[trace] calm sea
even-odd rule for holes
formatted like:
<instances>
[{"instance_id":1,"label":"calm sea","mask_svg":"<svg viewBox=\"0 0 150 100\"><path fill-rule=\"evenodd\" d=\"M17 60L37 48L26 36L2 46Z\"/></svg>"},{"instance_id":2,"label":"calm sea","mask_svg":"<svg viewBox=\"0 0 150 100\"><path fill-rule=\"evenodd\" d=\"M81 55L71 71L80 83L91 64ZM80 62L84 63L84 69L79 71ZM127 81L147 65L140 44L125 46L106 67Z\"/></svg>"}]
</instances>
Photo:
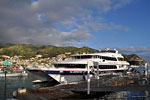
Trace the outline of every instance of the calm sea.
<instances>
[{"instance_id":1,"label":"calm sea","mask_svg":"<svg viewBox=\"0 0 150 100\"><path fill-rule=\"evenodd\" d=\"M13 91L17 90L19 88L26 88L28 89L40 87L44 87L54 85L52 84L42 84L38 85L40 84L33 85L32 82L32 81L36 79L36 78L32 76L34 75L29 74L28 76L24 77L7 77L7 78L5 82L5 78L0 77L0 100L7 100L5 99L9 100L13 97L12 95ZM131 91L127 92L121 92L111 93L106 95L102 97L98 97L98 98L96 97L96 100L146 100L150 100L150 91L136 91L132 92ZM91 100L95 100L95 98L93 99ZM5 84L6 81L6 86Z\"/></svg>"},{"instance_id":2,"label":"calm sea","mask_svg":"<svg viewBox=\"0 0 150 100\"><path fill-rule=\"evenodd\" d=\"M22 77L7 77L5 82L5 78L4 77L0 77L0 100L4 100L10 98L11 98L14 96L12 95L13 91L15 91L19 88L24 88L28 89L41 87L45 87L55 85L53 84L46 83L44 84L32 84L33 79L34 80L38 80L36 79L40 78L33 75L31 74L33 73L28 73L28 76Z\"/></svg>"}]
</instances>

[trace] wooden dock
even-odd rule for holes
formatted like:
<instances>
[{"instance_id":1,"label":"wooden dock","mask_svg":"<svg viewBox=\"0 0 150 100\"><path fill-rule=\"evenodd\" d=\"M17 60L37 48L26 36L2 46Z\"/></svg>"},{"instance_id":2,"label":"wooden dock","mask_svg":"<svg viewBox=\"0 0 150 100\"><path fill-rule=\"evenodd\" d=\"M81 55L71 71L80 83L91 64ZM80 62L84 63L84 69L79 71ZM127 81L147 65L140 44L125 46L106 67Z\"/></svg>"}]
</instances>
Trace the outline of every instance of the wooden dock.
<instances>
[{"instance_id":1,"label":"wooden dock","mask_svg":"<svg viewBox=\"0 0 150 100\"><path fill-rule=\"evenodd\" d=\"M16 92L16 94L15 94L17 99L22 100L51 100L61 98L66 98L72 96L72 97L76 96L76 94L68 90L70 88L72 88L73 84L68 84L70 85L58 85L51 87L41 88L37 88L29 90L28 90L25 92L19 93L21 92Z\"/></svg>"},{"instance_id":2,"label":"wooden dock","mask_svg":"<svg viewBox=\"0 0 150 100\"><path fill-rule=\"evenodd\" d=\"M95 79L90 81L90 95L87 94L87 81L82 82L78 84L74 84L58 85L51 87L41 88L37 88L29 90L22 92L15 92L14 94L17 99L22 100L44 100L65 99L73 99L77 98L81 99L82 98L86 98L96 94L101 94L105 95L105 93L115 92L122 91L150 91L150 78L148 75L147 77L140 75L141 76L136 75L126 76L113 76L109 75L111 76L103 76L98 79L100 80Z\"/></svg>"}]
</instances>

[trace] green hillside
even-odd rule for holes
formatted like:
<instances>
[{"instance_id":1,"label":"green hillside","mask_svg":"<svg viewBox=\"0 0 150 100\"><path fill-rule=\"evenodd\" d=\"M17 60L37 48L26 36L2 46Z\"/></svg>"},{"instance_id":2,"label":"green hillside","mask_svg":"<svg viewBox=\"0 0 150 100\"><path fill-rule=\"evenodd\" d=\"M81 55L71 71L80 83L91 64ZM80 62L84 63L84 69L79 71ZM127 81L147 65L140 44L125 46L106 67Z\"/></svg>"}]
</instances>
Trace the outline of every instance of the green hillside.
<instances>
[{"instance_id":1,"label":"green hillside","mask_svg":"<svg viewBox=\"0 0 150 100\"><path fill-rule=\"evenodd\" d=\"M0 50L2 48L6 48L14 45L15 44L6 43L0 42Z\"/></svg>"},{"instance_id":2,"label":"green hillside","mask_svg":"<svg viewBox=\"0 0 150 100\"><path fill-rule=\"evenodd\" d=\"M97 50L91 48L85 47L80 48L74 47L48 47L50 48L41 49L37 51L37 54L40 54L44 56L45 57L53 57L60 54L64 54L68 52L70 52L72 54L81 53L85 53L96 52Z\"/></svg>"},{"instance_id":3,"label":"green hillside","mask_svg":"<svg viewBox=\"0 0 150 100\"><path fill-rule=\"evenodd\" d=\"M85 47L80 48L74 47L69 47L71 46L65 47L59 47L48 45L36 45L20 44L10 44L12 45L6 44L2 44L0 51L0 55L4 55L13 56L17 55L22 56L26 58L33 57L38 54L44 55L42 56L45 57L54 57L60 54L65 54L63 53L70 52L71 54L80 53L86 53L84 52L88 53L98 51L96 50L91 48Z\"/></svg>"},{"instance_id":4,"label":"green hillside","mask_svg":"<svg viewBox=\"0 0 150 100\"><path fill-rule=\"evenodd\" d=\"M127 55L123 54L125 60L128 61L138 60L143 59L138 56L139 55L133 54Z\"/></svg>"},{"instance_id":5,"label":"green hillside","mask_svg":"<svg viewBox=\"0 0 150 100\"><path fill-rule=\"evenodd\" d=\"M0 55L4 55L13 56L18 55L22 56L27 57L27 58L32 56L36 54L35 53L33 49L25 45L14 45L9 47L1 49L0 50Z\"/></svg>"}]
</instances>

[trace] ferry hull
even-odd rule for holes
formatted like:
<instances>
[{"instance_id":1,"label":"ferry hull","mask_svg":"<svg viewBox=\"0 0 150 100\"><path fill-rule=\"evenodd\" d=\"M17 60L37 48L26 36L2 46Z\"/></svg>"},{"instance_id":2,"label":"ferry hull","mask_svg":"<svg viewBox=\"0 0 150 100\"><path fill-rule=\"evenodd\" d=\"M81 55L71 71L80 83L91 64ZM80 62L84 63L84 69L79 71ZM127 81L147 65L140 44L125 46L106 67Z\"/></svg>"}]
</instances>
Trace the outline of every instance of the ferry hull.
<instances>
[{"instance_id":1,"label":"ferry hull","mask_svg":"<svg viewBox=\"0 0 150 100\"><path fill-rule=\"evenodd\" d=\"M54 70L56 71L50 70L45 70L47 71L43 71L50 76L52 78L58 82L62 84L66 84L70 83L79 82L83 81L87 79L87 71L64 71ZM108 70L110 71L106 70L108 71L99 71L99 75L107 75L111 73L125 72L123 71L125 70ZM91 78L95 76L93 72L90 72L90 76Z\"/></svg>"},{"instance_id":2,"label":"ferry hull","mask_svg":"<svg viewBox=\"0 0 150 100\"><path fill-rule=\"evenodd\" d=\"M56 80L51 77L48 76L50 75L48 75L44 72L42 70L34 69L27 69L30 77L31 75L32 77L32 79L35 80L39 80L52 82L58 84L58 82L56 81L54 81Z\"/></svg>"}]
</instances>

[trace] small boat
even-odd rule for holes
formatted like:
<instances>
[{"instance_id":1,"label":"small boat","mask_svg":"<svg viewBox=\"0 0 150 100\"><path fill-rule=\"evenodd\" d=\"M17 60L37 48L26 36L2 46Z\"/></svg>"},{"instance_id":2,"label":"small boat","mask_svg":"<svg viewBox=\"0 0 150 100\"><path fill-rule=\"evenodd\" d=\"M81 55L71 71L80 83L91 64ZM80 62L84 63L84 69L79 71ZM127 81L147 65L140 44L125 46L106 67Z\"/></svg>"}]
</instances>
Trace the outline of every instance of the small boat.
<instances>
[{"instance_id":1,"label":"small boat","mask_svg":"<svg viewBox=\"0 0 150 100\"><path fill-rule=\"evenodd\" d=\"M18 72L10 73L6 73L6 77L21 76L27 76L28 74L28 73L24 71L22 72ZM5 73L4 72L0 72L0 77L5 77Z\"/></svg>"},{"instance_id":2,"label":"small boat","mask_svg":"<svg viewBox=\"0 0 150 100\"><path fill-rule=\"evenodd\" d=\"M7 76L7 77L14 76L26 76L29 74L25 71L26 70L21 67L23 66L17 66L11 65L7 66L9 65L4 65L4 66L0 68L0 77L4 77Z\"/></svg>"}]
</instances>

